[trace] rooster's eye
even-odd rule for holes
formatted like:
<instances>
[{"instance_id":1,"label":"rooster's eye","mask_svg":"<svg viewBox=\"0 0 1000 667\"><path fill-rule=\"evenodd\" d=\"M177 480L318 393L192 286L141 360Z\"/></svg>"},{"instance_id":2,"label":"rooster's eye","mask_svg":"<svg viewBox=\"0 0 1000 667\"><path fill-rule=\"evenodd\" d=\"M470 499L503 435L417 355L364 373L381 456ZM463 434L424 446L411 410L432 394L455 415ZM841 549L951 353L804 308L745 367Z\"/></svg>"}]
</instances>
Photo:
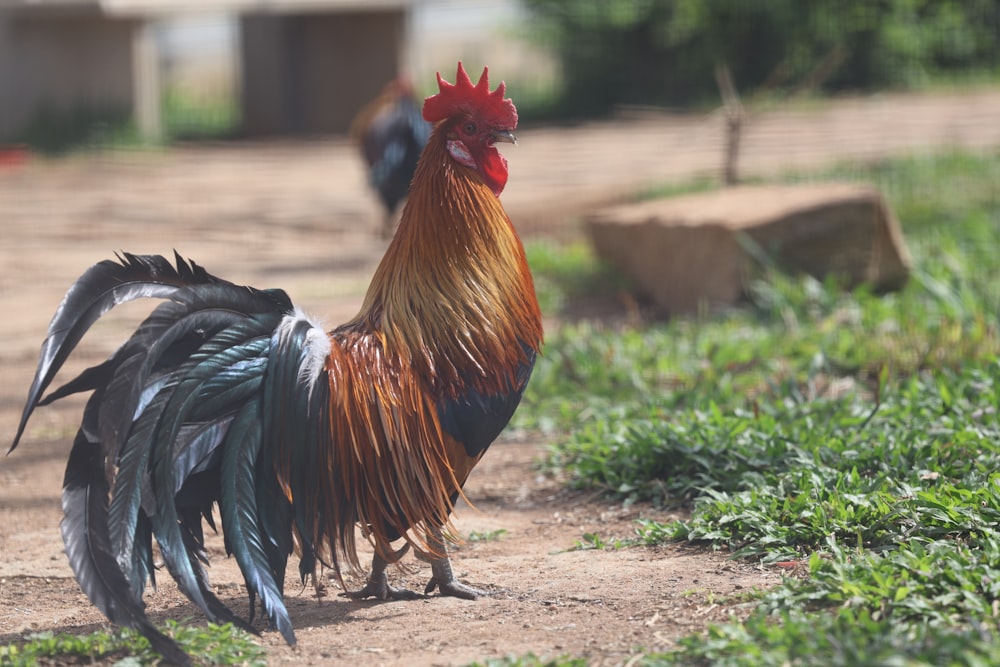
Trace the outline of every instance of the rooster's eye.
<instances>
[{"instance_id":1,"label":"rooster's eye","mask_svg":"<svg viewBox=\"0 0 1000 667\"><path fill-rule=\"evenodd\" d=\"M476 134L477 127L476 123L472 122L467 122L464 126L464 132L468 135Z\"/></svg>"}]
</instances>

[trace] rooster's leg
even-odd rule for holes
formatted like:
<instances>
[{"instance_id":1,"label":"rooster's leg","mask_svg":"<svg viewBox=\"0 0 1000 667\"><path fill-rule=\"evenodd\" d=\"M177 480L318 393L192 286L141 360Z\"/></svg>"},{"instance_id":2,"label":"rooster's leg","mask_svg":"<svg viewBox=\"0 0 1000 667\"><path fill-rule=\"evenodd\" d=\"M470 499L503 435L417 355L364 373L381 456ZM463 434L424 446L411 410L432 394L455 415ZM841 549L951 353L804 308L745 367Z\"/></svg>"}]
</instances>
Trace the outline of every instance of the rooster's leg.
<instances>
[{"instance_id":1,"label":"rooster's leg","mask_svg":"<svg viewBox=\"0 0 1000 667\"><path fill-rule=\"evenodd\" d=\"M455 578L452 568L445 541L440 527L435 526L428 529L428 544L434 552L426 555L426 559L430 561L432 569L432 577L425 588L424 595L429 594L437 587L442 596L451 596L471 600L487 594L486 592L469 586L460 582Z\"/></svg>"},{"instance_id":2,"label":"rooster's leg","mask_svg":"<svg viewBox=\"0 0 1000 667\"><path fill-rule=\"evenodd\" d=\"M372 597L382 600L409 600L420 599L422 596L413 591L400 588L395 588L389 585L386 570L390 562L377 553L373 556L371 571L368 581L362 589L355 591L346 591L345 595L353 599L364 599ZM406 544L393 554L394 558L393 562L398 561L406 552L409 548L409 544Z\"/></svg>"}]
</instances>

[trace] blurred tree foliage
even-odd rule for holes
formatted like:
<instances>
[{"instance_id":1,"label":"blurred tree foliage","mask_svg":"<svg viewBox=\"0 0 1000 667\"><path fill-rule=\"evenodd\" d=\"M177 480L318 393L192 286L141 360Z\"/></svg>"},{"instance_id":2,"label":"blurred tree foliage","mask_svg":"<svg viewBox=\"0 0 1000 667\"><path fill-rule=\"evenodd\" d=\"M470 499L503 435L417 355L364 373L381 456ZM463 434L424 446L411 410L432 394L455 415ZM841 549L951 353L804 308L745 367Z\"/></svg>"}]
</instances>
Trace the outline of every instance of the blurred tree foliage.
<instances>
[{"instance_id":1,"label":"blurred tree foliage","mask_svg":"<svg viewBox=\"0 0 1000 667\"><path fill-rule=\"evenodd\" d=\"M814 88L826 91L912 86L930 79L970 70L996 72L1000 67L1000 0L523 0L546 43L555 45L563 64L564 87L559 106L582 115L601 114L620 103L688 105L718 99L714 71L717 64L727 64L740 90Z\"/></svg>"}]
</instances>

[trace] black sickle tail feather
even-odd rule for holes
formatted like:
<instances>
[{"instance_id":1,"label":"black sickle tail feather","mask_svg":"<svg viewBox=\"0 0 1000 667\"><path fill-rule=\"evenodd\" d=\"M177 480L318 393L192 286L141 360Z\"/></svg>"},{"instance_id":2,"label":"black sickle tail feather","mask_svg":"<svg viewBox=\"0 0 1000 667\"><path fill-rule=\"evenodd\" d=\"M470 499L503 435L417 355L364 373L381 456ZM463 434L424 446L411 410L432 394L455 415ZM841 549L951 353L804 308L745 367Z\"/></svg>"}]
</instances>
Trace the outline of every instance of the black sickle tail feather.
<instances>
[{"instance_id":1,"label":"black sickle tail feather","mask_svg":"<svg viewBox=\"0 0 1000 667\"><path fill-rule=\"evenodd\" d=\"M108 487L99 445L89 439L82 427L72 447L64 479L62 502L64 514L61 524L61 530L69 562L76 578L88 598L113 622L139 631L149 640L152 647L171 663L179 665L191 665L190 659L172 640L158 631L145 616L141 593L137 594L118 566L111 547L106 523ZM84 421L92 415L95 402L93 398L88 405Z\"/></svg>"},{"instance_id":2,"label":"black sickle tail feather","mask_svg":"<svg viewBox=\"0 0 1000 667\"><path fill-rule=\"evenodd\" d=\"M146 619L142 597L145 585L153 576L152 541L155 536L166 566L182 591L213 620L233 623L253 632L211 592L204 566L206 559L202 520L214 529L212 506L219 504L226 547L237 560L246 581L251 604L259 597L268 616L289 643L296 641L283 599L284 570L293 547L293 529L299 534L303 569L315 565L313 517L291 503L274 471L275 448L298 446L316 436L329 389L320 381L314 388L300 370L307 358L315 368L318 349L309 350L310 341L328 342L324 333L295 312L285 293L240 287L215 278L196 265L176 257L176 268L163 257L125 255L93 266L70 289L53 318L11 451L16 447L35 407L74 393L92 391L67 467L64 495L63 535L72 568L83 590L111 621L137 629L172 663L190 664L186 655ZM112 356L41 398L69 355L97 319L115 306L144 296L165 299ZM307 449L296 457L311 460Z\"/></svg>"},{"instance_id":3,"label":"black sickle tail feather","mask_svg":"<svg viewBox=\"0 0 1000 667\"><path fill-rule=\"evenodd\" d=\"M70 289L57 309L49 326L48 335L42 345L39 362L18 429L9 451L14 451L22 436L27 421L43 393L65 361L87 331L102 315L115 306L142 297L168 297L178 289L189 285L225 282L207 273L198 265L187 262L175 253L176 269L162 256L139 256L123 253L117 262L108 259L91 267Z\"/></svg>"},{"instance_id":4,"label":"black sickle tail feather","mask_svg":"<svg viewBox=\"0 0 1000 667\"><path fill-rule=\"evenodd\" d=\"M222 473L225 481L222 486L222 517L227 541L239 564L251 594L251 607L253 607L254 594L259 595L266 612L289 644L295 644L295 637L282 597L283 570L280 578L276 577L267 554L266 538L261 532L256 494L255 461L261 446L262 435L256 415L260 406L249 402L236 417L227 437L241 444L230 443L224 450Z\"/></svg>"},{"instance_id":5,"label":"black sickle tail feather","mask_svg":"<svg viewBox=\"0 0 1000 667\"><path fill-rule=\"evenodd\" d=\"M310 331L316 331L305 319L300 319L281 333L276 346L282 353L274 356L263 390L263 402L270 407L266 414L265 432L269 435L266 441L268 449L261 459L279 468L286 466L287 476L286 483L296 501L293 508L286 501L270 505L268 511L262 513L263 523L280 525L291 517L302 552L299 571L303 584L308 575L314 573L318 556L316 548L322 541L322 509L316 502L322 493L316 486L317 476L312 473L320 468L318 451L329 438L326 413L329 403L329 385L325 381L309 386L305 397L294 390L301 382L302 361L308 353ZM284 495L275 483L274 487L262 486L259 492L261 498L277 495L284 500ZM272 558L280 558L278 551L290 552L292 544L273 544Z\"/></svg>"}]
</instances>

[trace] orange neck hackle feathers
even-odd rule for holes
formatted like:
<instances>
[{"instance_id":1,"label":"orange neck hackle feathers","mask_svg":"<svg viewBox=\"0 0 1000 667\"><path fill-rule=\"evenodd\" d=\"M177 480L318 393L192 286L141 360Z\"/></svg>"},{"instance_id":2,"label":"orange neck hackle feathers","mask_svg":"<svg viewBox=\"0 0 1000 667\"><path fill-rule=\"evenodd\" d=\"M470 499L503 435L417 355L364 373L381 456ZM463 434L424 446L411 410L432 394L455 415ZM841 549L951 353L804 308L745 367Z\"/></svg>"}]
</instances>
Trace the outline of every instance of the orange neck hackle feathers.
<instances>
[{"instance_id":1,"label":"orange neck hackle feathers","mask_svg":"<svg viewBox=\"0 0 1000 667\"><path fill-rule=\"evenodd\" d=\"M540 317L532 279L520 240L497 197L472 169L451 161L444 144L445 125L436 128L418 167L398 230L374 276L359 317L381 332L388 349L398 350L428 383L446 396L467 383L479 391L499 391L511 385L513 370L525 356L521 343L536 349L541 337Z\"/></svg>"},{"instance_id":2,"label":"orange neck hackle feathers","mask_svg":"<svg viewBox=\"0 0 1000 667\"><path fill-rule=\"evenodd\" d=\"M541 338L541 320L532 279L520 240L495 192L475 167L469 167L454 159L449 149L453 126L470 117L490 124L490 128L514 129L518 118L512 101L504 98L504 83L491 93L486 68L475 87L459 62L457 84L449 84L438 75L441 92L425 100L424 118L439 120L418 165L397 232L375 274L357 321L380 332L387 349L398 350L431 387L447 396L466 382L479 391L502 391L513 383L512 372L525 357L522 344L536 351Z\"/></svg>"}]
</instances>

